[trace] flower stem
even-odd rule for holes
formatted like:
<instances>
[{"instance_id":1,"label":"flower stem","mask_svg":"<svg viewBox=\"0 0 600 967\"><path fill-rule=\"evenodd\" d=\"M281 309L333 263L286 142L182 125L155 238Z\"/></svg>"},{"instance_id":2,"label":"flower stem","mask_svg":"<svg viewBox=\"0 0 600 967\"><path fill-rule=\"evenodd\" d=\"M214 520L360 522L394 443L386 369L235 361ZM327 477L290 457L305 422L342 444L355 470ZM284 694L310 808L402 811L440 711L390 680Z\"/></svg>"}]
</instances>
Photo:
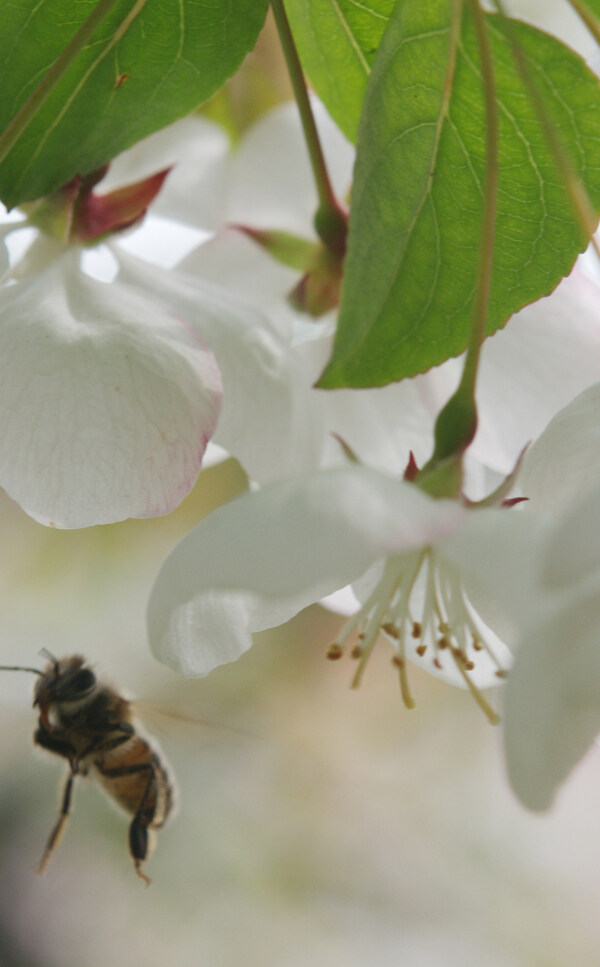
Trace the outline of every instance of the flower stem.
<instances>
[{"instance_id":1,"label":"flower stem","mask_svg":"<svg viewBox=\"0 0 600 967\"><path fill-rule=\"evenodd\" d=\"M318 194L319 204L314 220L317 233L326 246L337 255L343 255L345 251L347 228L347 213L334 194L319 137L301 65L285 9L283 0L271 0L271 6L299 112Z\"/></svg>"},{"instance_id":2,"label":"flower stem","mask_svg":"<svg viewBox=\"0 0 600 967\"><path fill-rule=\"evenodd\" d=\"M0 136L0 163L4 159L33 119L54 88L61 79L76 57L94 33L96 29L119 0L99 0L90 14L46 73L40 82ZM147 0L138 1L137 6L140 10ZM140 12L136 8L135 13Z\"/></svg>"}]
</instances>

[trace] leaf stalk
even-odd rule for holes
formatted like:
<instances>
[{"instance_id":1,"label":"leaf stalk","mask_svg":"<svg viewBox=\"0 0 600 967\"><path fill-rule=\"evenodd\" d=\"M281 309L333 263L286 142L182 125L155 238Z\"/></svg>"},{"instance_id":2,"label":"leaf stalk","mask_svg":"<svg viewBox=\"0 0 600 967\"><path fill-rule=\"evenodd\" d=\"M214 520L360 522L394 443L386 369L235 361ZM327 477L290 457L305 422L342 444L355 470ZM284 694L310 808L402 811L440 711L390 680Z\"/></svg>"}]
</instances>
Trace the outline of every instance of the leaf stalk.
<instances>
[{"instance_id":1,"label":"leaf stalk","mask_svg":"<svg viewBox=\"0 0 600 967\"><path fill-rule=\"evenodd\" d=\"M314 220L315 228L320 239L336 255L343 256L345 252L348 216L346 211L336 197L332 187L314 117L303 72L289 22L285 9L283 0L270 0L273 14L299 112L319 200L319 204Z\"/></svg>"}]
</instances>

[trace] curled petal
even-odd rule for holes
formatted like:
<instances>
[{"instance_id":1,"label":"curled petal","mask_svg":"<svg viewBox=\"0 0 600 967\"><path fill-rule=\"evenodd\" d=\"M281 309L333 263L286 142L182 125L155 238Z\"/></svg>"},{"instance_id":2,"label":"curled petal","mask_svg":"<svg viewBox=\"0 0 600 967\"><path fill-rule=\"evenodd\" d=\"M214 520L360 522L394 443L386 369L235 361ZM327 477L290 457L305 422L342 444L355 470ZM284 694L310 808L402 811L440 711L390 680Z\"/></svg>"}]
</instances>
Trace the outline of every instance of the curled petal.
<instances>
[{"instance_id":1,"label":"curled petal","mask_svg":"<svg viewBox=\"0 0 600 967\"><path fill-rule=\"evenodd\" d=\"M187 675L202 675L245 652L251 645L250 633L284 622L303 608L355 580L381 557L436 540L458 526L465 512L457 503L434 501L414 487L355 465L280 483L240 498L210 515L178 544L161 568L151 594L148 611L148 625L151 647L157 658Z\"/></svg>"},{"instance_id":2,"label":"curled petal","mask_svg":"<svg viewBox=\"0 0 600 967\"><path fill-rule=\"evenodd\" d=\"M600 733L600 650L598 646L598 629L600 625L600 587L587 587L572 596L566 608L557 601L545 620L526 633L507 686L505 708L505 746L509 777L515 792L525 805L534 810L543 810L550 806L558 788Z\"/></svg>"},{"instance_id":3,"label":"curled petal","mask_svg":"<svg viewBox=\"0 0 600 967\"><path fill-rule=\"evenodd\" d=\"M203 453L217 423L221 397L220 375L214 359L195 332L154 299L115 283L98 283L81 273L71 252L24 281L0 289L0 358L5 366L0 379L0 412L3 418L0 439L0 484L39 522L61 527L81 527L133 517L147 517L169 513L191 489L200 469Z\"/></svg>"}]
</instances>

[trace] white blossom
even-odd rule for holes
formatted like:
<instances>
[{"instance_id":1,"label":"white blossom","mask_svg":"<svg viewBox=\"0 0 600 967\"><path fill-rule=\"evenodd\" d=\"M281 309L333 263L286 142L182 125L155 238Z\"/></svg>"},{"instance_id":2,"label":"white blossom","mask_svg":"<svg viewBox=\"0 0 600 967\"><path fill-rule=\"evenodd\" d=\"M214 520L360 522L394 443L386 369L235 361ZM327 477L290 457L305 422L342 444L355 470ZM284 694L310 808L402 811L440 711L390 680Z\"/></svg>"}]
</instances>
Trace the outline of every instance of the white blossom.
<instances>
[{"instance_id":1,"label":"white blossom","mask_svg":"<svg viewBox=\"0 0 600 967\"><path fill-rule=\"evenodd\" d=\"M58 527L81 527L133 517L146 517L169 513L191 489L199 472L205 448L216 426L221 402L221 380L212 352L189 325L155 297L116 283L102 284L80 272L78 247L57 253L52 245L52 254L21 280L0 287L0 466L0 484L35 520Z\"/></svg>"},{"instance_id":2,"label":"white blossom","mask_svg":"<svg viewBox=\"0 0 600 967\"><path fill-rule=\"evenodd\" d=\"M162 212L217 232L211 239L195 247L178 266L181 272L212 285L219 285L266 317L283 338L281 349L288 357L288 365L304 372L303 407L314 424L313 439L320 439L318 466L340 465L340 450L332 434L342 437L366 464L397 475L403 471L411 449L420 464L430 457L434 419L455 388L460 377L461 361L454 359L415 378L377 389L308 391L325 367L331 353L337 313L316 320L291 308L286 297L299 280L299 273L281 264L231 224L290 231L304 238L316 240L312 221L318 202L296 107L291 102L273 109L248 130L233 151L218 128L198 118L173 126L174 139L184 161L174 167L159 196ZM502 475L509 474L523 447L537 437L554 414L597 379L600 348L600 287L578 267L551 295L523 309L483 345L478 387L478 432L467 456L469 468L482 466ZM334 189L343 200L351 188L353 151L315 97L313 107ZM128 179L148 172L156 137L161 139L157 149L161 164L171 163L174 154L165 155L166 134L160 133L137 146L126 170ZM211 159L208 166L201 163L195 184L186 155ZM256 461L250 472L258 481L273 479L272 467L258 468ZM316 465L297 460L296 465L307 470ZM190 199L184 212L180 198ZM290 460L282 459L283 473Z\"/></svg>"},{"instance_id":3,"label":"white blossom","mask_svg":"<svg viewBox=\"0 0 600 967\"><path fill-rule=\"evenodd\" d=\"M363 602L330 650L330 657L338 657L347 638L352 637L351 653L359 660L356 683L380 631L388 638L406 705L412 705L405 662L410 659L441 678L468 687L491 720L496 718L480 690L503 679L510 660L509 652L475 612L454 559L451 536L462 529L471 515L509 519L511 510L471 510L457 500L433 500L414 485L353 464L343 469L321 472L272 485L242 497L211 514L179 543L164 563L152 590L148 611L148 630L154 655L186 675L203 675L218 665L235 659L250 647L252 633L284 622L304 607L354 581Z\"/></svg>"},{"instance_id":4,"label":"white blossom","mask_svg":"<svg viewBox=\"0 0 600 967\"><path fill-rule=\"evenodd\" d=\"M558 789L600 733L600 443L600 384L589 388L553 419L528 455L523 468L522 485L532 505L547 515L546 536L541 544L527 608L522 609L520 642L516 661L506 693L505 714L505 743L509 777L518 797L532 809L548 808Z\"/></svg>"}]
</instances>

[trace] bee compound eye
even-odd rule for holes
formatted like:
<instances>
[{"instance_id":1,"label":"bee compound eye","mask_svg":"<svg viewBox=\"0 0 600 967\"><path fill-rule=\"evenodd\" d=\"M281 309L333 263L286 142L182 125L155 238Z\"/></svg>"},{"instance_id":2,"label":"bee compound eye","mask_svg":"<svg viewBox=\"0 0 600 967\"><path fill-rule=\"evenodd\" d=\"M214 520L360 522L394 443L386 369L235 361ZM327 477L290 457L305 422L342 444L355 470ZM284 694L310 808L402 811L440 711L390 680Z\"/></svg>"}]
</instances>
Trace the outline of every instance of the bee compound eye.
<instances>
[{"instance_id":1,"label":"bee compound eye","mask_svg":"<svg viewBox=\"0 0 600 967\"><path fill-rule=\"evenodd\" d=\"M96 683L96 677L93 671L87 668L81 668L75 675L71 683L73 690L77 692L86 692L92 688Z\"/></svg>"}]
</instances>

